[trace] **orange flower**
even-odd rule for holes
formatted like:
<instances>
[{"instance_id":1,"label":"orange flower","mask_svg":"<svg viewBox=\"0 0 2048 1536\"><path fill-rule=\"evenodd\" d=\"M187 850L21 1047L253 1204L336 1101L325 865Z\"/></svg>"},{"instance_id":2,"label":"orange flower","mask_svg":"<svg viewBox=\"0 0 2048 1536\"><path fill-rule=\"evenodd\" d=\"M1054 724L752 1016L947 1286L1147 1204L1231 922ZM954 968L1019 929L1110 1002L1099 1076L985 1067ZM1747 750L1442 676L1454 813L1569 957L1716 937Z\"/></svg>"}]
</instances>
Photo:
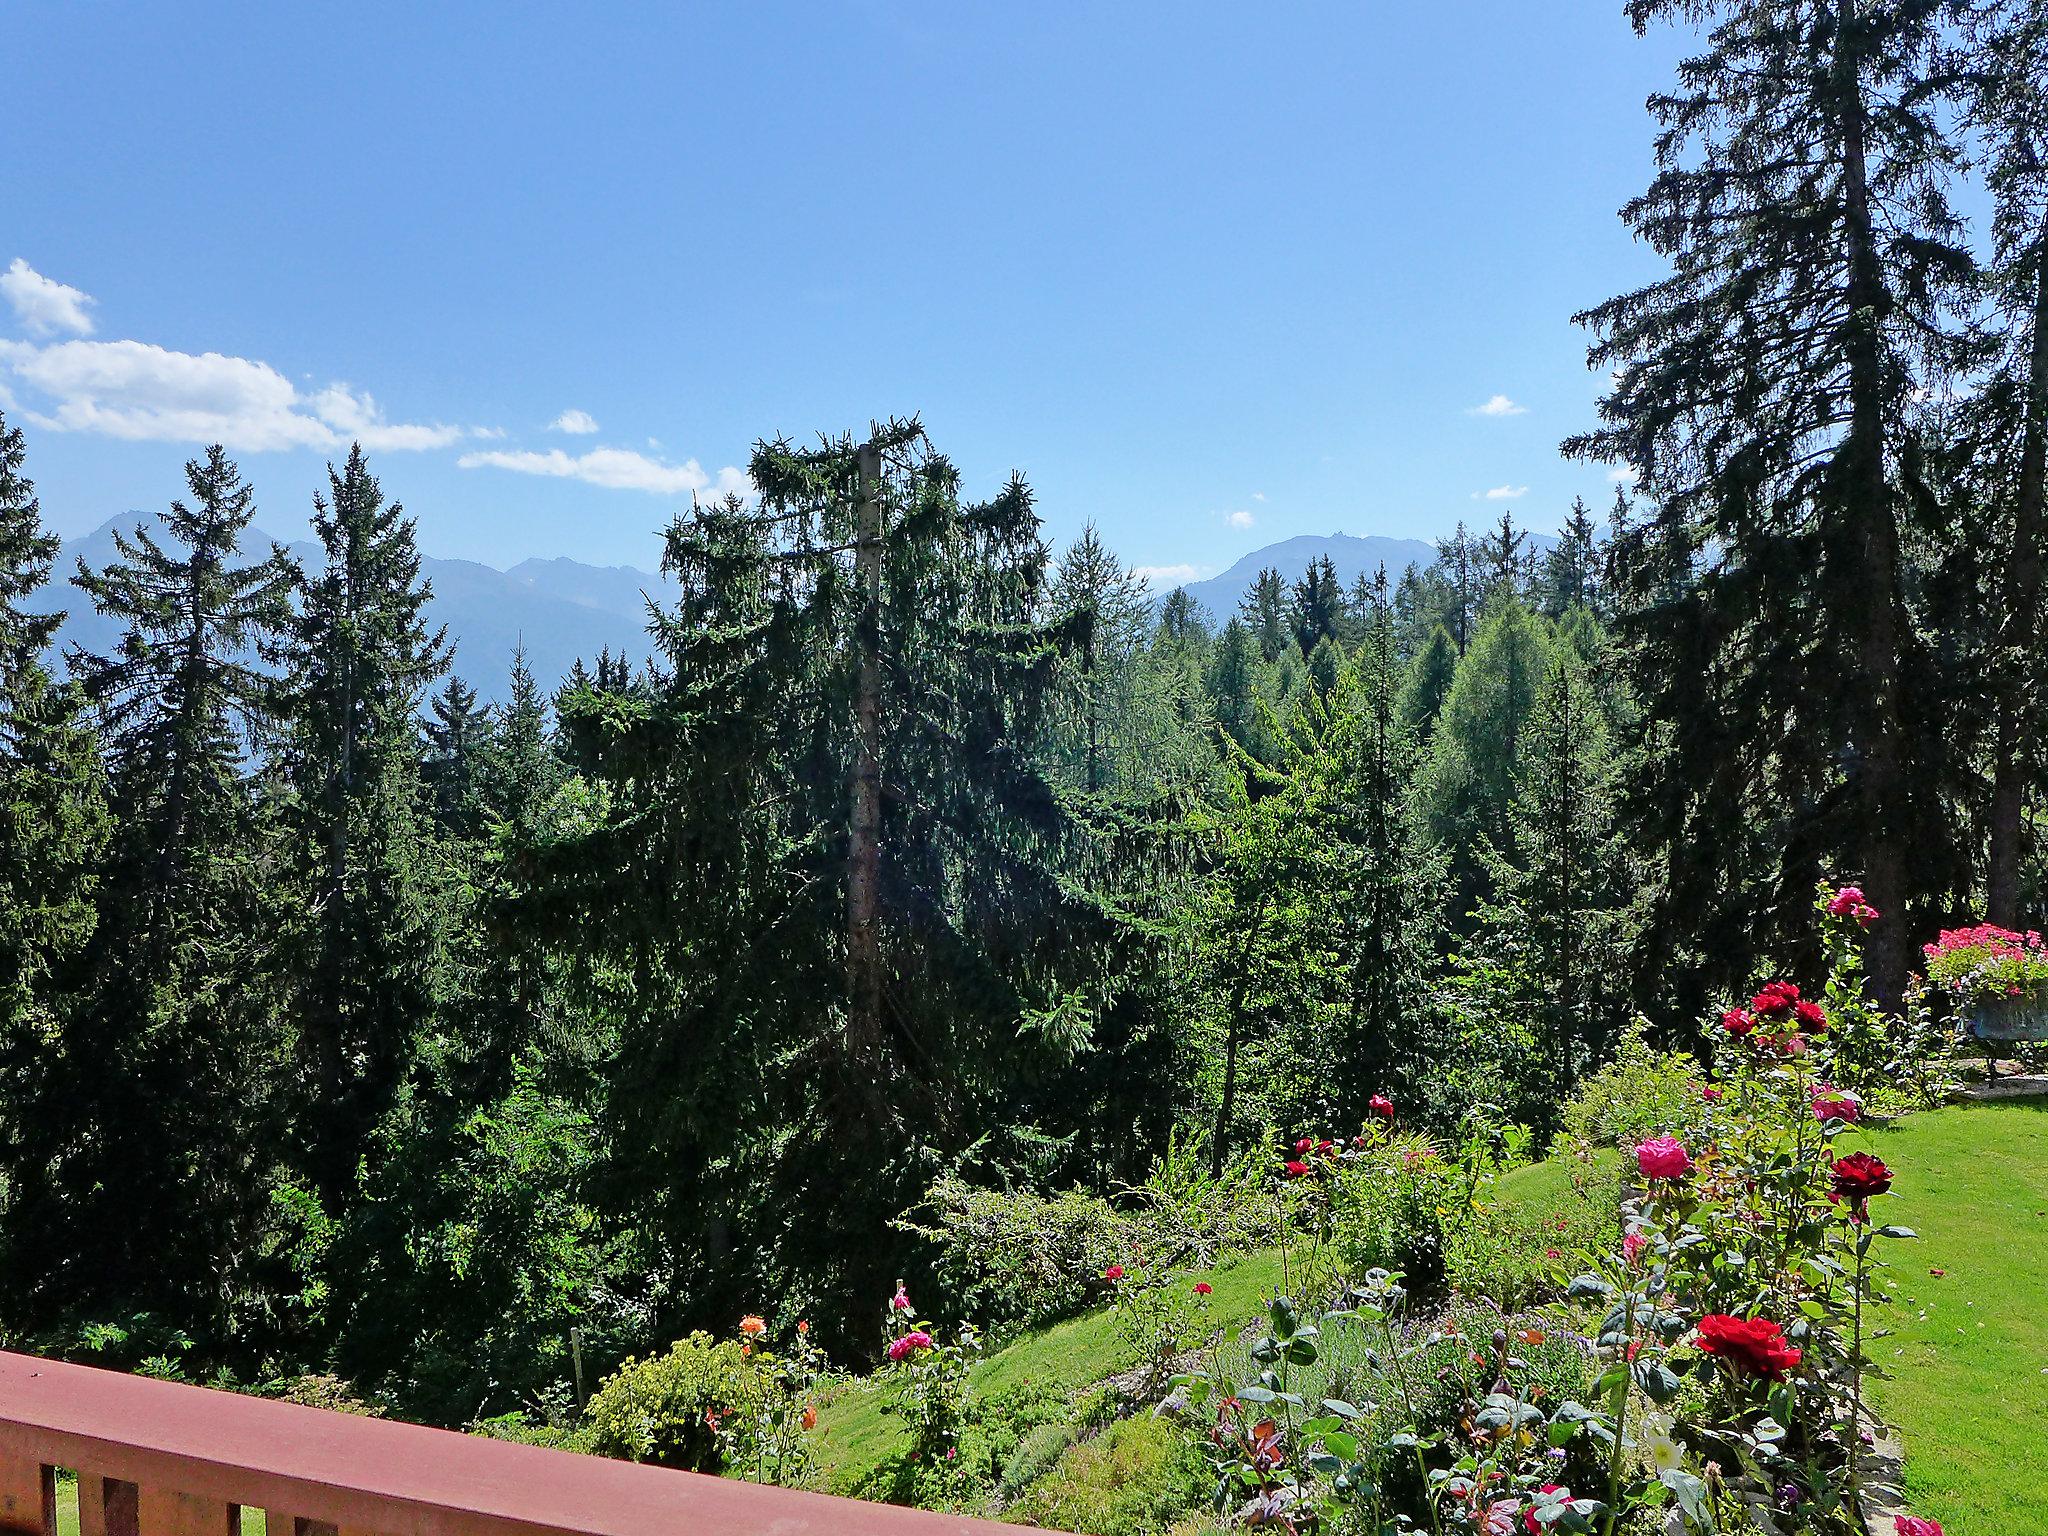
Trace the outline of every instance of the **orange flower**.
<instances>
[{"instance_id":1,"label":"orange flower","mask_svg":"<svg viewBox=\"0 0 2048 1536\"><path fill-rule=\"evenodd\" d=\"M765 1322L760 1316L751 1314L742 1318L739 1327L742 1333L751 1337L763 1334L766 1330Z\"/></svg>"},{"instance_id":2,"label":"orange flower","mask_svg":"<svg viewBox=\"0 0 2048 1536\"><path fill-rule=\"evenodd\" d=\"M802 1410L800 1417L802 1430L809 1431L815 1428L817 1421L817 1412L815 1407L807 1404Z\"/></svg>"},{"instance_id":3,"label":"orange flower","mask_svg":"<svg viewBox=\"0 0 2048 1536\"><path fill-rule=\"evenodd\" d=\"M796 1325L796 1331L801 1336L807 1336L810 1330L810 1326L806 1320L799 1320Z\"/></svg>"}]
</instances>

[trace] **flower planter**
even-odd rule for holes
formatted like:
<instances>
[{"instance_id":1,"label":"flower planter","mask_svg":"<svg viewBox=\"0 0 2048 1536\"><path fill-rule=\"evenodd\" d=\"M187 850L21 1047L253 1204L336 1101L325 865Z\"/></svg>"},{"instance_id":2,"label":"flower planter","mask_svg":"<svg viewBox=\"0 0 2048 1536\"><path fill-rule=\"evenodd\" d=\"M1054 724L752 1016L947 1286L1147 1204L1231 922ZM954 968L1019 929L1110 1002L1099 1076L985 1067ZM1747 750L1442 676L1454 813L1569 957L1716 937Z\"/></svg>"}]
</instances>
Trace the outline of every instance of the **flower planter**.
<instances>
[{"instance_id":1,"label":"flower planter","mask_svg":"<svg viewBox=\"0 0 2048 1536\"><path fill-rule=\"evenodd\" d=\"M1973 1003L1966 1014L1970 1030L1977 1038L1989 1041L2048 1041L2048 994L2035 993L2016 997L2007 997Z\"/></svg>"}]
</instances>

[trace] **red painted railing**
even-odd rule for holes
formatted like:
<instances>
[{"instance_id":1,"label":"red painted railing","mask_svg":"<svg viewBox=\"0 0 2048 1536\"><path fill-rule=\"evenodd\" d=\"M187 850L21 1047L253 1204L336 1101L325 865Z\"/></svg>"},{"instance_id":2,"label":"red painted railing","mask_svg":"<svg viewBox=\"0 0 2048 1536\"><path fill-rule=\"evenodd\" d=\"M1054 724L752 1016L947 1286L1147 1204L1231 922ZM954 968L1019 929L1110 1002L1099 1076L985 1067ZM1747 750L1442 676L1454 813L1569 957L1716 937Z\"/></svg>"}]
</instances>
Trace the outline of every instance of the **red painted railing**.
<instances>
[{"instance_id":1,"label":"red painted railing","mask_svg":"<svg viewBox=\"0 0 2048 1536\"><path fill-rule=\"evenodd\" d=\"M264 1511L268 1536L996 1536L1023 1528L751 1484L532 1447L0 1352L0 1532L55 1536L55 1469L77 1472L80 1536L237 1536L243 1507Z\"/></svg>"}]
</instances>

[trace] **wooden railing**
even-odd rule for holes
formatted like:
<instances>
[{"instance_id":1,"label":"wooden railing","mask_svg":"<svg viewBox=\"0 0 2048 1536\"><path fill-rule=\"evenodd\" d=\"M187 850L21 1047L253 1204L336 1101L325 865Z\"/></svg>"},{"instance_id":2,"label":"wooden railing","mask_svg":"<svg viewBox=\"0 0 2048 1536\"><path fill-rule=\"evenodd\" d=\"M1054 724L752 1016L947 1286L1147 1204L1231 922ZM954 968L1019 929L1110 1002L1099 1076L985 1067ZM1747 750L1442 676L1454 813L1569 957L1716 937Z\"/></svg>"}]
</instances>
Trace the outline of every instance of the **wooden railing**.
<instances>
[{"instance_id":1,"label":"wooden railing","mask_svg":"<svg viewBox=\"0 0 2048 1536\"><path fill-rule=\"evenodd\" d=\"M0 1352L0 1531L55 1536L56 1470L77 1473L80 1536L238 1536L243 1508L263 1511L267 1536L944 1536L995 1536L1023 1528L578 1455Z\"/></svg>"}]
</instances>

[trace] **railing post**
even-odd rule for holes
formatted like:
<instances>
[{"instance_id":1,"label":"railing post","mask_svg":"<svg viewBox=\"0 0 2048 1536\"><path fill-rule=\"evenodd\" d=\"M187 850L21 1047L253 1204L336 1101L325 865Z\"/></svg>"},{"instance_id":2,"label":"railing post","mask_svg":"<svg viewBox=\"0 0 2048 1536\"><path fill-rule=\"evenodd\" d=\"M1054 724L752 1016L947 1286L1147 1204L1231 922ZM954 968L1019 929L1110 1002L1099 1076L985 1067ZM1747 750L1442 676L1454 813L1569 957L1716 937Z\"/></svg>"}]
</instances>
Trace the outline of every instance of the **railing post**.
<instances>
[{"instance_id":1,"label":"railing post","mask_svg":"<svg viewBox=\"0 0 2048 1536\"><path fill-rule=\"evenodd\" d=\"M239 1536L239 1511L237 1507L212 1498L145 1486L140 1491L138 1510L139 1536Z\"/></svg>"},{"instance_id":2,"label":"railing post","mask_svg":"<svg viewBox=\"0 0 2048 1536\"><path fill-rule=\"evenodd\" d=\"M104 1477L82 1469L78 1472L77 1491L80 1536L139 1536L139 1491L133 1482Z\"/></svg>"},{"instance_id":3,"label":"railing post","mask_svg":"<svg viewBox=\"0 0 2048 1536\"><path fill-rule=\"evenodd\" d=\"M14 1457L0 1458L0 1531L12 1536L55 1536L54 1468Z\"/></svg>"}]
</instances>

